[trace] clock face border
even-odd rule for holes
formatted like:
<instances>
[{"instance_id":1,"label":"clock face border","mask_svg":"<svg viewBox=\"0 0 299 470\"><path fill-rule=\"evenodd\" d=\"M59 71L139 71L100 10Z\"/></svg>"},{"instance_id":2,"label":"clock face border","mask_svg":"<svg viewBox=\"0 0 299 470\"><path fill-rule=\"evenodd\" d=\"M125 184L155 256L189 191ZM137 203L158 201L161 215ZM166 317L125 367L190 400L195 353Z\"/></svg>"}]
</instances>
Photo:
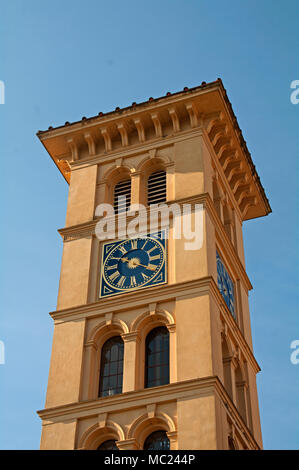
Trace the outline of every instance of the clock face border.
<instances>
[{"instance_id":1,"label":"clock face border","mask_svg":"<svg viewBox=\"0 0 299 470\"><path fill-rule=\"evenodd\" d=\"M98 299L102 299L127 293L136 292L141 290L166 284L168 281L168 229L159 229L161 230L130 238L125 238L117 240L104 242L102 245L100 272L100 278ZM159 271L156 276L151 279L144 285L124 289L113 287L111 292L103 293L104 287L111 289L111 288L104 278L104 266L109 255L109 254L105 256L105 248L110 245L112 246L111 251L119 245L134 239L156 239L162 248L164 258ZM153 283L154 279L163 272L162 280L159 282ZM104 285L108 285L108 287Z\"/></svg>"}]
</instances>

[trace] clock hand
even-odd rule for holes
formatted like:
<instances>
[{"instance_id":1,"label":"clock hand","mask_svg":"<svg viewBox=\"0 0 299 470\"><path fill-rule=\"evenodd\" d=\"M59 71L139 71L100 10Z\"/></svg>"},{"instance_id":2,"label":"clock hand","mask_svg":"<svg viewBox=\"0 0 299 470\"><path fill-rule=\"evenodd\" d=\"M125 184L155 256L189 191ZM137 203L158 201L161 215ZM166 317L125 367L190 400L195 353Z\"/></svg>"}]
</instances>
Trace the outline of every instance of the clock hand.
<instances>
[{"instance_id":1,"label":"clock hand","mask_svg":"<svg viewBox=\"0 0 299 470\"><path fill-rule=\"evenodd\" d=\"M156 266L152 266L148 265L147 266L140 263L138 263L137 266L141 266L147 269L154 271L156 268Z\"/></svg>"},{"instance_id":2,"label":"clock hand","mask_svg":"<svg viewBox=\"0 0 299 470\"><path fill-rule=\"evenodd\" d=\"M136 260L133 264L135 268L135 266L140 266L150 270L153 271L156 269L156 266L152 267L154 266L147 265L147 266L143 264L142 265L139 261L137 264ZM127 258L121 258L122 262L127 262L132 261Z\"/></svg>"}]
</instances>

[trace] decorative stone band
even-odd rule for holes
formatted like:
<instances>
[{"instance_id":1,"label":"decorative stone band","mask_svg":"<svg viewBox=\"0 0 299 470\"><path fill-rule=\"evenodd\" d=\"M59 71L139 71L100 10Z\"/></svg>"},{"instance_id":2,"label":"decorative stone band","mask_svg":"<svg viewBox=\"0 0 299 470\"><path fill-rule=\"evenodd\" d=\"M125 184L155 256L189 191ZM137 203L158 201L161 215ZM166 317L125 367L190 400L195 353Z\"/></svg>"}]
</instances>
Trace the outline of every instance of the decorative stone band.
<instances>
[{"instance_id":1,"label":"decorative stone band","mask_svg":"<svg viewBox=\"0 0 299 470\"><path fill-rule=\"evenodd\" d=\"M217 376L207 377L180 382L132 392L127 392L117 396L103 397L93 401L73 403L37 411L39 416L43 421L43 425L52 422L61 422L76 417L77 419L98 416L101 412L110 413L116 411L120 412L139 407L145 407L149 402L159 404L172 401L175 402L178 396L182 399L194 396L200 397L201 396L214 395L218 397L225 408L228 417L241 437L248 449L256 450L260 450L260 448L225 389L221 382Z\"/></svg>"}]
</instances>

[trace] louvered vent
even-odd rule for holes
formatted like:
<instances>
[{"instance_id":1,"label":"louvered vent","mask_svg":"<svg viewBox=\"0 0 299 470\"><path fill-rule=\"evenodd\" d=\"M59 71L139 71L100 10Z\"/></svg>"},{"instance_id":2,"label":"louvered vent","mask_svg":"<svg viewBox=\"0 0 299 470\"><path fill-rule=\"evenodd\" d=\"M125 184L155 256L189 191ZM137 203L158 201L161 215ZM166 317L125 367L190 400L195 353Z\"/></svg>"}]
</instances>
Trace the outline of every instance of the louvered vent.
<instances>
[{"instance_id":1,"label":"louvered vent","mask_svg":"<svg viewBox=\"0 0 299 470\"><path fill-rule=\"evenodd\" d=\"M166 202L166 172L161 170L153 173L149 176L148 181L148 205L162 203Z\"/></svg>"},{"instance_id":2,"label":"louvered vent","mask_svg":"<svg viewBox=\"0 0 299 470\"><path fill-rule=\"evenodd\" d=\"M114 208L115 214L116 214L127 211L128 210L131 203L131 181L129 178L128 180L124 180L116 184L114 190Z\"/></svg>"}]
</instances>

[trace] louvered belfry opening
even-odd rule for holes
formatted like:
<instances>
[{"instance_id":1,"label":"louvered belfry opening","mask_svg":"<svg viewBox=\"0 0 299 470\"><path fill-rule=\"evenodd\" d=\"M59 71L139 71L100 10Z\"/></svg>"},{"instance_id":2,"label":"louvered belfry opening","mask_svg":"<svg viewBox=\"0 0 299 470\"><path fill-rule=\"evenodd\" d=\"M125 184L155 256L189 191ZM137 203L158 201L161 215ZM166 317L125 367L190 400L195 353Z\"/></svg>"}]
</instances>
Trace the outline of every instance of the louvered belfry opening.
<instances>
[{"instance_id":1,"label":"louvered belfry opening","mask_svg":"<svg viewBox=\"0 0 299 470\"><path fill-rule=\"evenodd\" d=\"M157 204L166 202L166 172L162 169L151 174L148 179L148 184L147 193L148 205Z\"/></svg>"},{"instance_id":2,"label":"louvered belfry opening","mask_svg":"<svg viewBox=\"0 0 299 470\"><path fill-rule=\"evenodd\" d=\"M131 181L130 179L126 179L121 181L115 185L114 192L114 208L115 214L116 214L128 211L131 203Z\"/></svg>"}]
</instances>

